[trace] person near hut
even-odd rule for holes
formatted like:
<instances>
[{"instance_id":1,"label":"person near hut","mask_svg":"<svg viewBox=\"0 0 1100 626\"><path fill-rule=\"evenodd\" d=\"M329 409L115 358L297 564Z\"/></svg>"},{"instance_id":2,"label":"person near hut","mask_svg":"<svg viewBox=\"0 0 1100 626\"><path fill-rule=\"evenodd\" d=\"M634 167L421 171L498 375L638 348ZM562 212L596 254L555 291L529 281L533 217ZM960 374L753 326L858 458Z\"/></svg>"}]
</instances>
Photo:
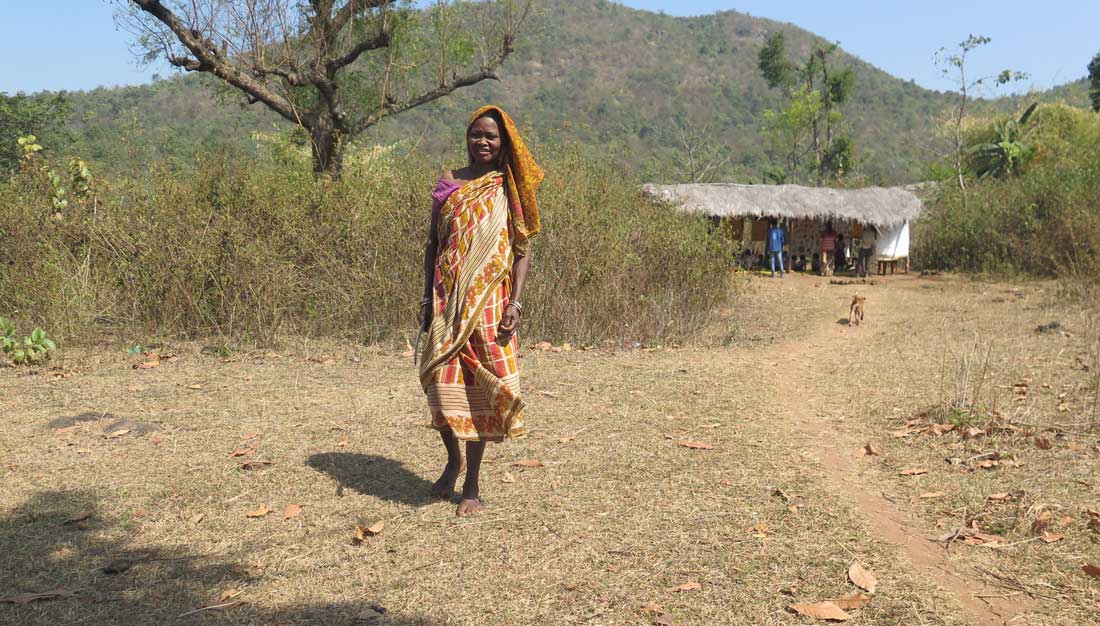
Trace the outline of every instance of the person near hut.
<instances>
[{"instance_id":1,"label":"person near hut","mask_svg":"<svg viewBox=\"0 0 1100 626\"><path fill-rule=\"evenodd\" d=\"M849 253L849 245L843 234L838 233L837 236L835 252L835 261L834 265L836 270L844 271L848 269L850 256Z\"/></svg>"},{"instance_id":2,"label":"person near hut","mask_svg":"<svg viewBox=\"0 0 1100 626\"><path fill-rule=\"evenodd\" d=\"M480 512L479 473L486 442L496 442L524 434L524 403L520 390L517 331L524 312L521 300L529 269L530 241L541 229L535 191L543 176L509 116L497 106L486 106L475 111L464 132L468 164L460 169L446 171L436 184L424 257L424 289L418 318L427 340L421 352L419 378L426 396L433 427L439 431L448 457L442 474L432 487L433 496L451 498L458 478L465 465L466 475L456 513L461 516ZM466 441L464 463L460 442Z\"/></svg>"},{"instance_id":3,"label":"person near hut","mask_svg":"<svg viewBox=\"0 0 1100 626\"><path fill-rule=\"evenodd\" d=\"M877 229L873 224L869 224L864 228L860 243L860 247L857 265L857 275L864 278L869 277L871 264L877 239Z\"/></svg>"},{"instance_id":4,"label":"person near hut","mask_svg":"<svg viewBox=\"0 0 1100 626\"><path fill-rule=\"evenodd\" d=\"M836 250L838 234L834 230L831 222L827 222L819 240L819 271L822 276L827 276L832 275L835 261Z\"/></svg>"},{"instance_id":5,"label":"person near hut","mask_svg":"<svg viewBox=\"0 0 1100 626\"><path fill-rule=\"evenodd\" d=\"M767 238L768 242L768 251L771 274L773 278L776 276L775 270L777 261L779 266L779 275L782 279L785 273L783 250L785 243L785 235L783 230L779 225L778 220L774 218L770 218Z\"/></svg>"}]
</instances>

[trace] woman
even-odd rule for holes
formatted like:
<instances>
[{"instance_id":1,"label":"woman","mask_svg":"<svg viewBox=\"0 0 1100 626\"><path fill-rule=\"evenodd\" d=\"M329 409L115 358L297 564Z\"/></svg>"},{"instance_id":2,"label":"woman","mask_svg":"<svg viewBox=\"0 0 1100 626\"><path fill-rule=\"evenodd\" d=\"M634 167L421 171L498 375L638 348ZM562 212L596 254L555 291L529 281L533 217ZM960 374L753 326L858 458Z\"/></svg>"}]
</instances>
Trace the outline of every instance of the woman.
<instances>
[{"instance_id":1,"label":"woman","mask_svg":"<svg viewBox=\"0 0 1100 626\"><path fill-rule=\"evenodd\" d=\"M468 166L443 173L433 193L432 219L424 259L424 293L418 318L428 337L420 359L420 380L427 397L434 427L440 432L448 456L447 465L431 491L439 497L450 498L464 465L459 441L466 441L466 476L456 514L462 516L482 511L478 482L485 443L523 434L523 402L519 390L517 330L525 310L521 302L529 266L529 241L541 228L535 192L544 175L531 156L510 117L498 107L486 106L473 113L466 134Z\"/></svg>"}]
</instances>

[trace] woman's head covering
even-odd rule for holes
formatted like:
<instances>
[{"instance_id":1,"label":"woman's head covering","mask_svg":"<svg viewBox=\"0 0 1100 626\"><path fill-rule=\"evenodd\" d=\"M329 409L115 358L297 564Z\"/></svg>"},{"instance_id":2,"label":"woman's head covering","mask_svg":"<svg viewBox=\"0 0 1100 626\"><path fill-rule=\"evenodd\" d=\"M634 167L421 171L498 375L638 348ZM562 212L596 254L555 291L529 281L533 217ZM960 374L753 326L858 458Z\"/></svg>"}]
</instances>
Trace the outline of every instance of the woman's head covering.
<instances>
[{"instance_id":1,"label":"woman's head covering","mask_svg":"<svg viewBox=\"0 0 1100 626\"><path fill-rule=\"evenodd\" d=\"M506 191L513 220L514 240L513 244L519 254L527 254L528 240L536 235L540 230L539 210L535 191L545 175L528 150L513 121L502 109L494 105L488 105L480 108L471 116L468 127L478 119L491 112L495 112L503 122L503 131L508 139L501 148L506 152L502 156L502 167L506 175L505 180Z\"/></svg>"}]
</instances>

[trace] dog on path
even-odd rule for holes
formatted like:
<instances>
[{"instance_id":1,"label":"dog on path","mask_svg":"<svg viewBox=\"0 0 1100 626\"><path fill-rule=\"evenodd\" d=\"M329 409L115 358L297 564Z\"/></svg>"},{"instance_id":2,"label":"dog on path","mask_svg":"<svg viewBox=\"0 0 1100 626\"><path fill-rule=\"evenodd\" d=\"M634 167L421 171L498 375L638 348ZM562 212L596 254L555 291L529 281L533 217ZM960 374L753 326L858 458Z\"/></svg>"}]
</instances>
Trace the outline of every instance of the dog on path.
<instances>
[{"instance_id":1,"label":"dog on path","mask_svg":"<svg viewBox=\"0 0 1100 626\"><path fill-rule=\"evenodd\" d=\"M864 316L866 296L861 296L857 293L853 298L850 305L849 326L859 326L863 320Z\"/></svg>"}]
</instances>

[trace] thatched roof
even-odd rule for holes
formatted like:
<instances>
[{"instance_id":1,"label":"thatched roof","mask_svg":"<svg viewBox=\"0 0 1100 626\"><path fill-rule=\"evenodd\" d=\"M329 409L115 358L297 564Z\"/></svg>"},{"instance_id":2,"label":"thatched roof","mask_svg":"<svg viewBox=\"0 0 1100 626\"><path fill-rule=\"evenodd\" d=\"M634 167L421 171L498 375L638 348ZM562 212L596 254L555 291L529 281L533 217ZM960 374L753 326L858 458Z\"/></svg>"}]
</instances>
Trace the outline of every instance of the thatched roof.
<instances>
[{"instance_id":1,"label":"thatched roof","mask_svg":"<svg viewBox=\"0 0 1100 626\"><path fill-rule=\"evenodd\" d=\"M923 205L915 194L906 189L872 187L857 189L838 189L789 185L747 185L726 183L669 185L646 184L645 191L659 198L680 206L684 210L718 216L744 216L851 220L887 227L915 219L922 211Z\"/></svg>"}]
</instances>

